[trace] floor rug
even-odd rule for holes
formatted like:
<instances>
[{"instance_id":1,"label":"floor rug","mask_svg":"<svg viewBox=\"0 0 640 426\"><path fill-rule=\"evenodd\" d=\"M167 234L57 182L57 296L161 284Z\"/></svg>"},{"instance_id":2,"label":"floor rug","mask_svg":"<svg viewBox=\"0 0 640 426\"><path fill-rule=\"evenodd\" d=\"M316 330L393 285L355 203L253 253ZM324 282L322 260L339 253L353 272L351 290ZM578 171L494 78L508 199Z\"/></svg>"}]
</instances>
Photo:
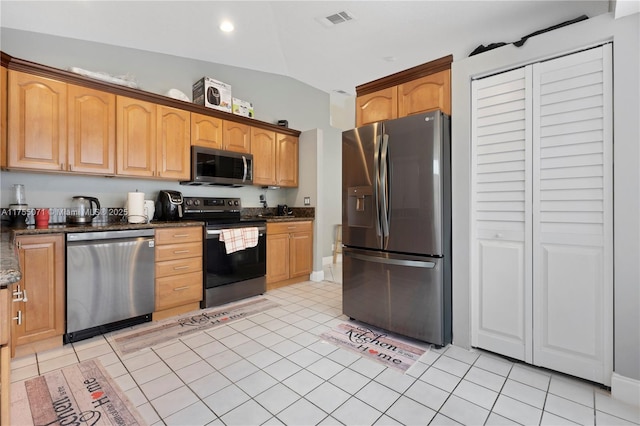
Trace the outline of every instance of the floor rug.
<instances>
[{"instance_id":1,"label":"floor rug","mask_svg":"<svg viewBox=\"0 0 640 426\"><path fill-rule=\"evenodd\" d=\"M11 425L65 425L80 424L103 425L143 425L147 424L126 396L112 379L98 360L89 360L30 379L12 385L11 406Z\"/></svg>"},{"instance_id":2,"label":"floor rug","mask_svg":"<svg viewBox=\"0 0 640 426\"><path fill-rule=\"evenodd\" d=\"M263 298L258 298L247 301L233 303L217 307L210 308L152 323L113 335L110 340L115 344L117 351L124 355L174 339L180 338L193 333L236 321L278 306L276 302Z\"/></svg>"},{"instance_id":3,"label":"floor rug","mask_svg":"<svg viewBox=\"0 0 640 426\"><path fill-rule=\"evenodd\" d=\"M331 330L321 334L321 338L337 346L357 353L364 357L380 363L386 366L405 372L430 348L429 344L421 342L380 329L374 328L363 323L350 322L339 324Z\"/></svg>"}]
</instances>

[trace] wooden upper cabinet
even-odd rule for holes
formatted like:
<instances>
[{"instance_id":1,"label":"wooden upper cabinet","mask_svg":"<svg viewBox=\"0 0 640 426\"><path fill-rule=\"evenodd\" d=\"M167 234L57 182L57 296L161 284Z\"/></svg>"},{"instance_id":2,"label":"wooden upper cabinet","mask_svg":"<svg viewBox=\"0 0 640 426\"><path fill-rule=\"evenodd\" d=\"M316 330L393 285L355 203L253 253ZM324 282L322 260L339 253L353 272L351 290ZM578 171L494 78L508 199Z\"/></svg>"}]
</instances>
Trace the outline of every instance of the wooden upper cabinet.
<instances>
[{"instance_id":1,"label":"wooden upper cabinet","mask_svg":"<svg viewBox=\"0 0 640 426\"><path fill-rule=\"evenodd\" d=\"M277 186L288 187L298 187L299 157L299 139L293 136L281 134L276 134L277 139L276 156L276 164Z\"/></svg>"},{"instance_id":2,"label":"wooden upper cabinet","mask_svg":"<svg viewBox=\"0 0 640 426\"><path fill-rule=\"evenodd\" d=\"M223 149L243 153L251 153L251 126L231 121L223 120L223 127L222 125L223 133Z\"/></svg>"},{"instance_id":3,"label":"wooden upper cabinet","mask_svg":"<svg viewBox=\"0 0 640 426\"><path fill-rule=\"evenodd\" d=\"M5 168L7 165L7 95L7 81L8 73L6 67L2 66L0 69L0 167Z\"/></svg>"},{"instance_id":4,"label":"wooden upper cabinet","mask_svg":"<svg viewBox=\"0 0 640 426\"><path fill-rule=\"evenodd\" d=\"M44 170L66 170L67 126L67 85L62 82L12 70L9 70L8 105L8 156L7 163L8 167Z\"/></svg>"},{"instance_id":5,"label":"wooden upper cabinet","mask_svg":"<svg viewBox=\"0 0 640 426\"><path fill-rule=\"evenodd\" d=\"M117 148L117 174L122 175L142 177L154 177L156 173L156 104L122 96L117 96L117 132L116 142Z\"/></svg>"},{"instance_id":6,"label":"wooden upper cabinet","mask_svg":"<svg viewBox=\"0 0 640 426\"><path fill-rule=\"evenodd\" d=\"M197 113L191 113L191 145L195 145L205 147L217 149L223 149L222 138L222 134L223 120L219 118L209 116Z\"/></svg>"},{"instance_id":7,"label":"wooden upper cabinet","mask_svg":"<svg viewBox=\"0 0 640 426\"><path fill-rule=\"evenodd\" d=\"M157 108L157 130L156 134L157 140L156 154L157 158L156 175L162 178L180 180L188 180L190 177L190 139L191 121L190 112L174 108L158 105Z\"/></svg>"},{"instance_id":8,"label":"wooden upper cabinet","mask_svg":"<svg viewBox=\"0 0 640 426\"><path fill-rule=\"evenodd\" d=\"M450 70L445 70L399 85L397 90L398 96L398 117L404 117L413 114L431 111L438 109L449 115L451 114L450 87Z\"/></svg>"},{"instance_id":9,"label":"wooden upper cabinet","mask_svg":"<svg viewBox=\"0 0 640 426\"><path fill-rule=\"evenodd\" d=\"M398 88L394 86L377 91L366 95L358 96L356 100L356 125L357 127L374 122L396 118L398 117Z\"/></svg>"},{"instance_id":10,"label":"wooden upper cabinet","mask_svg":"<svg viewBox=\"0 0 640 426\"><path fill-rule=\"evenodd\" d=\"M116 129L116 96L106 92L69 84L67 88L68 106L67 122L68 134L68 171L106 175L115 175Z\"/></svg>"},{"instance_id":11,"label":"wooden upper cabinet","mask_svg":"<svg viewBox=\"0 0 640 426\"><path fill-rule=\"evenodd\" d=\"M277 185L276 166L276 132L258 128L252 128L251 132L251 153L253 156L253 185Z\"/></svg>"},{"instance_id":12,"label":"wooden upper cabinet","mask_svg":"<svg viewBox=\"0 0 640 426\"><path fill-rule=\"evenodd\" d=\"M404 117L414 114L427 112L439 109L450 116L451 112L451 76L450 71L453 55L449 55L379 79L356 87L356 127L375 122Z\"/></svg>"}]
</instances>

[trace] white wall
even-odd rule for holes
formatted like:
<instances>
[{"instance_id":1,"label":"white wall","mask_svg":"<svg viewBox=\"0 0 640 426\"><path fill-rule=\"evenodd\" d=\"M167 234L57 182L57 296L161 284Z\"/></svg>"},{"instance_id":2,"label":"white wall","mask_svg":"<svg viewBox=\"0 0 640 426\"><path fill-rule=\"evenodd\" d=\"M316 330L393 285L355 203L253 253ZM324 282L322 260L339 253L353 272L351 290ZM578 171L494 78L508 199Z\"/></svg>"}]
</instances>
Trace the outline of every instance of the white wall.
<instances>
[{"instance_id":1,"label":"white wall","mask_svg":"<svg viewBox=\"0 0 640 426\"><path fill-rule=\"evenodd\" d=\"M453 233L453 332L454 344L464 347L470 346L470 179L470 110L470 86L471 78L494 73L605 42L613 40L614 52L614 250L615 254L614 305L614 370L617 374L640 381L640 151L640 87L639 83L640 13L616 20L607 14L531 38L520 48L509 45L475 56L454 62L452 66L452 107Z\"/></svg>"}]
</instances>

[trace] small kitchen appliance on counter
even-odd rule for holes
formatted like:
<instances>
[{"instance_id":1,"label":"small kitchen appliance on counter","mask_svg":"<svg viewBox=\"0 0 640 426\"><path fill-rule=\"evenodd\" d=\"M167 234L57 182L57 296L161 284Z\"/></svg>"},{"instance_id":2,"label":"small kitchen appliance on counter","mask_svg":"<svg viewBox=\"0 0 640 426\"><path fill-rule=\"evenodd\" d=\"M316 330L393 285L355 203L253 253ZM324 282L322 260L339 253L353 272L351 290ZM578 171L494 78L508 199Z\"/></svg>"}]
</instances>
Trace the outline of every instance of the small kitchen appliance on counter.
<instances>
[{"instance_id":1,"label":"small kitchen appliance on counter","mask_svg":"<svg viewBox=\"0 0 640 426\"><path fill-rule=\"evenodd\" d=\"M72 199L72 206L68 214L66 216L67 224L81 224L83 225L90 224L93 220L100 212L101 207L98 199L94 197L82 196L74 196ZM92 209L92 205L95 205L95 209Z\"/></svg>"},{"instance_id":2,"label":"small kitchen appliance on counter","mask_svg":"<svg viewBox=\"0 0 640 426\"><path fill-rule=\"evenodd\" d=\"M183 197L181 192L170 190L160 190L157 197L155 208L155 214L154 219L160 221L179 221L183 216Z\"/></svg>"},{"instance_id":3,"label":"small kitchen appliance on counter","mask_svg":"<svg viewBox=\"0 0 640 426\"><path fill-rule=\"evenodd\" d=\"M9 225L14 228L22 228L26 227L26 221L28 214L28 205L26 201L26 197L24 185L20 184L13 184L13 199L11 204L9 205L8 214L10 221Z\"/></svg>"}]
</instances>

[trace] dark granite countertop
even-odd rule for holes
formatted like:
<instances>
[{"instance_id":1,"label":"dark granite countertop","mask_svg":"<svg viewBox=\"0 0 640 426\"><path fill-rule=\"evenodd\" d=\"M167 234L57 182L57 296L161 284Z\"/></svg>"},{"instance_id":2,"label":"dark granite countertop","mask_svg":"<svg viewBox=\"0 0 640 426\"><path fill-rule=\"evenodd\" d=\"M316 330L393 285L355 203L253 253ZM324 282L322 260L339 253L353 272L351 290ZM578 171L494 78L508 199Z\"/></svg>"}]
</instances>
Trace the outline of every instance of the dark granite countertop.
<instances>
[{"instance_id":1,"label":"dark granite countertop","mask_svg":"<svg viewBox=\"0 0 640 426\"><path fill-rule=\"evenodd\" d=\"M45 228L38 228L34 226L28 226L25 228L16 228L2 227L0 231L0 288L5 288L10 284L19 281L21 277L18 255L14 243L15 235L33 235L59 233L69 233L122 230L148 229L174 227L203 226L204 222L196 221L164 222L153 222L146 224L132 224L119 222L113 223L105 223L86 225L51 224Z\"/></svg>"},{"instance_id":2,"label":"dark granite countertop","mask_svg":"<svg viewBox=\"0 0 640 426\"><path fill-rule=\"evenodd\" d=\"M286 215L277 215L277 208L246 208L242 209L242 219L261 219L267 222L277 222L300 221L305 221L314 220L315 216L315 208L311 207L295 207L289 209L292 214Z\"/></svg>"},{"instance_id":3,"label":"dark granite countertop","mask_svg":"<svg viewBox=\"0 0 640 426\"><path fill-rule=\"evenodd\" d=\"M13 234L8 230L3 229L0 233L0 288L4 288L13 283L18 282L21 278L21 272L19 266L19 261L16 249L13 243Z\"/></svg>"}]
</instances>

